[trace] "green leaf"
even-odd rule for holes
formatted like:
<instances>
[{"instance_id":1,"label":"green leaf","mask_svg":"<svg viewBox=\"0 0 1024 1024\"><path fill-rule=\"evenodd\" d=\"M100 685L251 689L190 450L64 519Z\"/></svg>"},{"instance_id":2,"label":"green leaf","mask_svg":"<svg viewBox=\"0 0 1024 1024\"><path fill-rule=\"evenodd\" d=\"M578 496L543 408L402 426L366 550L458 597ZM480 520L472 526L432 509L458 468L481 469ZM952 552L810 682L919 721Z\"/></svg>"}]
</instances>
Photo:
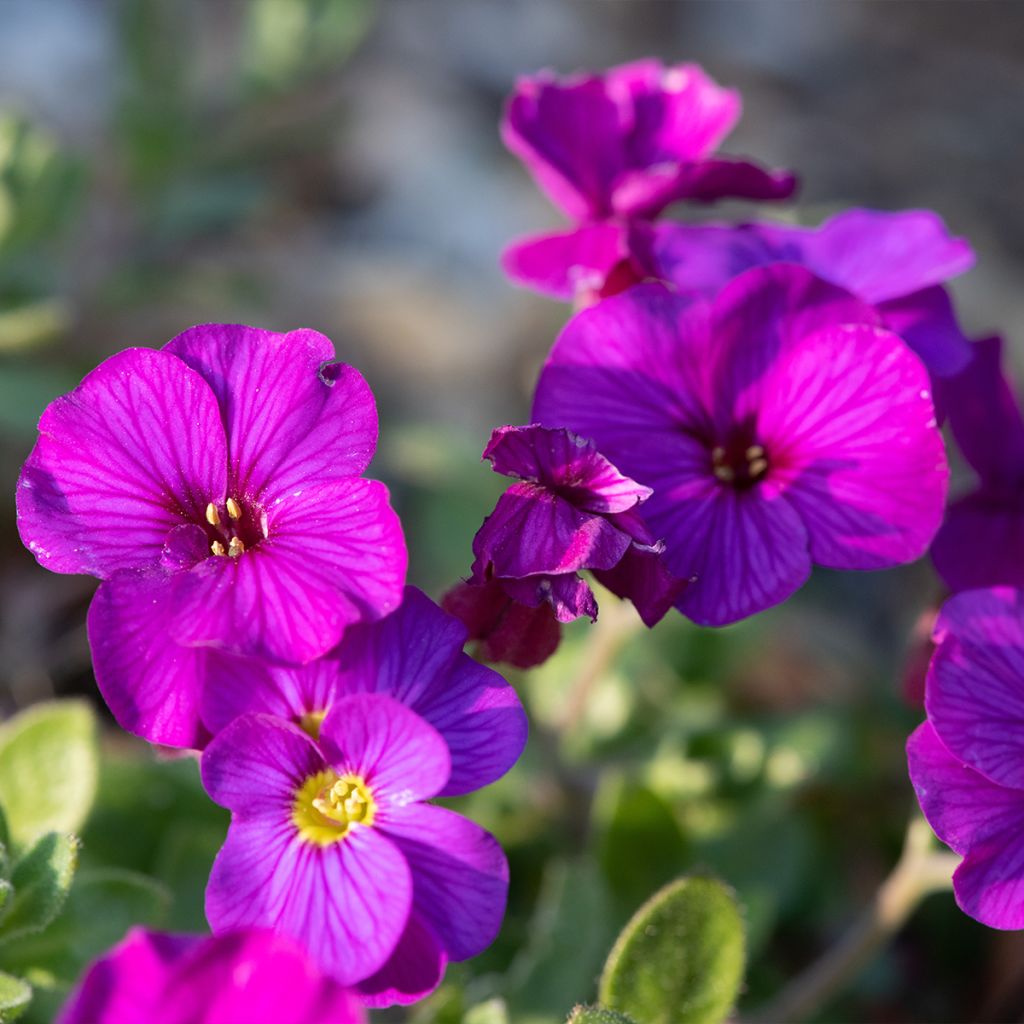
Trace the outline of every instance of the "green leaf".
<instances>
[{"instance_id":1,"label":"green leaf","mask_svg":"<svg viewBox=\"0 0 1024 1024\"><path fill-rule=\"evenodd\" d=\"M80 842L74 835L49 833L38 841L34 847L16 863L11 878L13 893L7 912L0 923L0 943L6 943L31 933L41 931L56 918L64 904L71 886L77 864Z\"/></svg>"},{"instance_id":2,"label":"green leaf","mask_svg":"<svg viewBox=\"0 0 1024 1024\"><path fill-rule=\"evenodd\" d=\"M736 999L742 981L745 956L743 923L732 893L721 883L711 878L680 878L657 893L638 910L617 940L607 960L599 987L599 1001L612 1009L629 1014L644 1024L719 1024L726 1019Z\"/></svg>"},{"instance_id":3,"label":"green leaf","mask_svg":"<svg viewBox=\"0 0 1024 1024\"><path fill-rule=\"evenodd\" d=\"M468 1010L463 1017L463 1024L509 1024L509 1016L507 1006L504 1000L500 998L494 998L477 1005Z\"/></svg>"},{"instance_id":4,"label":"green leaf","mask_svg":"<svg viewBox=\"0 0 1024 1024\"><path fill-rule=\"evenodd\" d=\"M21 979L0 971L0 1024L6 1024L17 1019L27 1007L32 997L32 990L28 983Z\"/></svg>"},{"instance_id":5,"label":"green leaf","mask_svg":"<svg viewBox=\"0 0 1024 1024\"><path fill-rule=\"evenodd\" d=\"M580 1006L574 1008L568 1019L567 1024L636 1024L632 1017L618 1012L597 1006Z\"/></svg>"},{"instance_id":6,"label":"green leaf","mask_svg":"<svg viewBox=\"0 0 1024 1024\"><path fill-rule=\"evenodd\" d=\"M78 832L87 817L95 795L98 770L98 755L95 715L86 701L67 700L36 705L17 715L0 727L0 803L5 811L14 847L26 848L47 832Z\"/></svg>"}]
</instances>

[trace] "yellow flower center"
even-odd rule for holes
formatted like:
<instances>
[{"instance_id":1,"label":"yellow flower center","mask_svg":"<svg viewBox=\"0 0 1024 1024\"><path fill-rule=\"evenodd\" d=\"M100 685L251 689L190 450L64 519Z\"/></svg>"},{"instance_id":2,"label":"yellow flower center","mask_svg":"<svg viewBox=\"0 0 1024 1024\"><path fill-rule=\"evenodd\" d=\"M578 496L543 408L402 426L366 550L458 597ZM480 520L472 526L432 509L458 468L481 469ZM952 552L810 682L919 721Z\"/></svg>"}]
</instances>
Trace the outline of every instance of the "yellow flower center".
<instances>
[{"instance_id":1,"label":"yellow flower center","mask_svg":"<svg viewBox=\"0 0 1024 1024\"><path fill-rule=\"evenodd\" d=\"M325 709L321 711L307 712L300 716L297 723L314 741L318 741L319 737L320 729L327 712Z\"/></svg>"},{"instance_id":2,"label":"yellow flower center","mask_svg":"<svg viewBox=\"0 0 1024 1024\"><path fill-rule=\"evenodd\" d=\"M376 805L371 792L364 779L354 774L339 775L328 769L307 778L295 795L292 812L292 820L303 840L324 847L342 840L354 825L372 825L376 811Z\"/></svg>"}]
</instances>

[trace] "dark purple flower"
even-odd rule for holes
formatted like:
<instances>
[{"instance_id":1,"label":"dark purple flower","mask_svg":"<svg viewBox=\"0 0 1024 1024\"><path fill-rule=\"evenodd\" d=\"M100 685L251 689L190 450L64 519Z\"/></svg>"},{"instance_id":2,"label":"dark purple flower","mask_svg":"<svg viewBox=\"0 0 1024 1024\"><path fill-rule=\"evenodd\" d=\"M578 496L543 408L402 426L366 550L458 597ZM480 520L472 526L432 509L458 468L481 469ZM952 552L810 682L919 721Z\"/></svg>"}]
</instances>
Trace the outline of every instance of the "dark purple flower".
<instances>
[{"instance_id":1,"label":"dark purple flower","mask_svg":"<svg viewBox=\"0 0 1024 1024\"><path fill-rule=\"evenodd\" d=\"M260 930L231 933L215 937L167 934L133 928L117 946L91 965L57 1019L57 1024L366 1024L366 1014L358 997L319 972L301 947L283 936Z\"/></svg>"},{"instance_id":2,"label":"dark purple flower","mask_svg":"<svg viewBox=\"0 0 1024 1024\"><path fill-rule=\"evenodd\" d=\"M991 337L973 345L973 359L962 373L943 383L942 390L952 432L963 455L976 473L979 481L972 491L952 502L931 549L931 557L942 579L952 591L999 585L1024 586L1024 419L1013 391L1001 368L1001 338Z\"/></svg>"},{"instance_id":3,"label":"dark purple flower","mask_svg":"<svg viewBox=\"0 0 1024 1024\"><path fill-rule=\"evenodd\" d=\"M795 177L787 172L768 172L746 161L712 156L741 115L741 102L738 93L719 87L694 63L665 68L658 60L648 59L612 68L602 74L579 74L560 79L549 71L520 79L505 111L501 134L508 148L521 158L551 201L575 222L593 222L612 217L652 216L672 202L683 199L710 201L727 195L767 199L787 198L795 188Z\"/></svg>"},{"instance_id":4,"label":"dark purple flower","mask_svg":"<svg viewBox=\"0 0 1024 1024\"><path fill-rule=\"evenodd\" d=\"M202 758L202 781L213 799L233 812L227 839L214 864L206 894L206 915L215 933L246 927L269 927L304 944L321 969L344 985L355 985L370 1006L414 1002L437 987L448 961L471 958L489 945L501 927L507 892L508 866L497 840L469 820L425 801L446 791L451 779L452 758L444 736L415 711L383 693L358 693L336 699L320 726L318 742L294 724L266 714L249 714L237 719L211 741Z\"/></svg>"},{"instance_id":5,"label":"dark purple flower","mask_svg":"<svg viewBox=\"0 0 1024 1024\"><path fill-rule=\"evenodd\" d=\"M520 756L526 741L527 719L516 692L503 677L464 654L466 627L410 585L400 608L381 621L350 626L338 647L321 658L302 666L267 666L254 672L236 660L222 659L212 670L200 704L204 725L215 735L245 713L268 713L293 722L317 739L319 726L336 702L354 694L375 693L392 697L414 711L442 735L450 752L450 775L440 795L452 796L473 791L498 779L508 771Z\"/></svg>"},{"instance_id":6,"label":"dark purple flower","mask_svg":"<svg viewBox=\"0 0 1024 1024\"><path fill-rule=\"evenodd\" d=\"M1024 929L1024 591L1007 588L964 592L951 598L942 609L934 632L936 647L926 683L927 720L914 732L907 745L910 776L923 812L939 838L964 858L953 877L954 893L963 911L988 926L1003 929Z\"/></svg>"},{"instance_id":7,"label":"dark purple flower","mask_svg":"<svg viewBox=\"0 0 1024 1024\"><path fill-rule=\"evenodd\" d=\"M19 528L23 540L43 566L60 573L89 573L103 580L89 614L89 631L98 682L122 725L156 741L185 746L199 742L195 663L206 649L293 663L309 661L334 646L350 623L382 617L399 604L407 559L401 528L383 485L362 478L376 445L377 421L372 394L357 370L335 362L331 341L309 329L280 334L240 326L208 325L185 331L161 350L129 349L103 362L71 393L51 403L40 420L40 438L24 466L18 489Z\"/></svg>"},{"instance_id":8,"label":"dark purple flower","mask_svg":"<svg viewBox=\"0 0 1024 1024\"><path fill-rule=\"evenodd\" d=\"M652 492L619 472L590 441L567 430L506 426L495 430L483 454L497 473L520 478L502 496L474 538L473 582L497 581L512 600L529 607L550 604L559 622L569 622L585 614L595 619L598 607L589 587L577 573L588 569L613 592L631 599L649 626L665 615L685 583L671 577L662 564L660 546L635 511Z\"/></svg>"},{"instance_id":9,"label":"dark purple flower","mask_svg":"<svg viewBox=\"0 0 1024 1024\"><path fill-rule=\"evenodd\" d=\"M923 554L941 521L948 472L924 366L897 336L877 326L877 311L799 267L781 264L747 271L728 285L712 304L653 285L638 286L578 314L566 326L541 373L533 417L551 427L563 426L589 438L624 473L654 491L640 511L655 535L665 539L665 563L676 577L694 580L675 605L696 621L720 626L784 600L805 581L813 563L835 568L874 569L907 562Z\"/></svg>"}]
</instances>

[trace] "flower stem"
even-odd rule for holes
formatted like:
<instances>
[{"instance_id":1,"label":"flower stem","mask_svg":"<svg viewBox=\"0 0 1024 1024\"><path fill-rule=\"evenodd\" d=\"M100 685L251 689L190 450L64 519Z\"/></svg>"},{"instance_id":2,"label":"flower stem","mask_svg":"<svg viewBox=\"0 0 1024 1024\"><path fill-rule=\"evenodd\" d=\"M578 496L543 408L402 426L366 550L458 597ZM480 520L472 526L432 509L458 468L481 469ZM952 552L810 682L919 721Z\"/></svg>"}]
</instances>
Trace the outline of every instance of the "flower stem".
<instances>
[{"instance_id":1,"label":"flower stem","mask_svg":"<svg viewBox=\"0 0 1024 1024\"><path fill-rule=\"evenodd\" d=\"M880 948L898 932L925 896L951 887L951 876L960 858L951 853L934 851L932 831L922 817L916 815L909 824L900 861L878 889L871 903L838 942L785 987L772 1002L751 1018L751 1024L798 1024L823 1006L867 965Z\"/></svg>"}]
</instances>

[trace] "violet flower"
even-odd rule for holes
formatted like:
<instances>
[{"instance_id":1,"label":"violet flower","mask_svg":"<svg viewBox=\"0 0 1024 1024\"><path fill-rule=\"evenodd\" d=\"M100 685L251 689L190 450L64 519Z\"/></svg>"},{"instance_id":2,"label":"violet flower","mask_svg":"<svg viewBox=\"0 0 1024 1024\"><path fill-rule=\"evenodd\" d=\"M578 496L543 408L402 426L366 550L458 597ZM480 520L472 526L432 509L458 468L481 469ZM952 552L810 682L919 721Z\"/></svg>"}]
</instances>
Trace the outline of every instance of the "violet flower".
<instances>
[{"instance_id":1,"label":"violet flower","mask_svg":"<svg viewBox=\"0 0 1024 1024\"><path fill-rule=\"evenodd\" d=\"M507 895L508 867L500 846L489 833L454 812L425 802L447 790L452 778L452 757L444 736L417 712L383 693L358 693L335 699L320 728L318 743L295 724L264 714L244 714L215 737L202 756L202 780L213 800L233 811L228 836L215 861L206 892L206 915L214 932L265 926L303 943L321 969L343 985L355 985L366 1003L375 1006L414 1002L437 987L448 961L468 959L487 947L500 929Z\"/></svg>"},{"instance_id":2,"label":"violet flower","mask_svg":"<svg viewBox=\"0 0 1024 1024\"><path fill-rule=\"evenodd\" d=\"M779 603L804 583L813 563L839 569L875 569L910 561L924 553L941 520L948 472L924 366L899 337L878 327L877 311L799 267L783 264L747 271L726 286L712 305L653 284L639 286L576 315L565 328L540 375L533 418L551 427L563 426L589 437L625 473L654 492L640 511L655 535L665 538L665 563L674 576L696 580L679 596L675 606L697 622L719 626Z\"/></svg>"},{"instance_id":3,"label":"violet flower","mask_svg":"<svg viewBox=\"0 0 1024 1024\"><path fill-rule=\"evenodd\" d=\"M479 789L504 775L521 755L527 737L527 719L516 692L503 677L463 653L467 629L419 590L407 586L401 607L381 621L350 626L339 646L321 658L300 667L267 666L254 674L224 660L212 670L210 682L202 694L201 711L204 724L215 735L245 713L264 712L296 723L316 740L320 724L336 702L354 694L377 693L399 700L440 733L449 749L450 774L440 796L453 796Z\"/></svg>"},{"instance_id":4,"label":"violet flower","mask_svg":"<svg viewBox=\"0 0 1024 1024\"><path fill-rule=\"evenodd\" d=\"M966 370L942 385L952 431L962 453L979 478L975 489L952 502L930 551L933 562L942 579L953 592L980 587L1003 585L1024 586L1024 419L1012 388L1001 368L1001 338L993 337L975 343L973 359Z\"/></svg>"},{"instance_id":5,"label":"violet flower","mask_svg":"<svg viewBox=\"0 0 1024 1024\"><path fill-rule=\"evenodd\" d=\"M304 950L283 936L256 930L226 934L215 937L167 934L134 927L119 944L91 965L57 1018L57 1024L365 1024L367 1017L359 998L316 970Z\"/></svg>"},{"instance_id":6,"label":"violet flower","mask_svg":"<svg viewBox=\"0 0 1024 1024\"><path fill-rule=\"evenodd\" d=\"M182 333L160 351L129 348L92 370L75 391L54 401L41 417L39 438L25 465L18 486L19 531L24 542L43 566L59 573L88 573L103 579L88 618L98 683L122 726L158 742L192 746L201 740L196 709L201 681L201 649L301 664L334 647L348 624L385 615L400 603L407 558L401 527L382 484L361 478L376 446L377 422L372 393L356 369L335 362L331 341L311 330L279 334L242 326L206 325Z\"/></svg>"},{"instance_id":7,"label":"violet flower","mask_svg":"<svg viewBox=\"0 0 1024 1024\"><path fill-rule=\"evenodd\" d=\"M945 602L933 634L937 646L927 678L926 703L928 718L911 736L907 745L910 776L924 815L940 839L964 858L953 876L954 896L964 912L992 928L1024 929L1024 699L1024 591L1008 588L962 592Z\"/></svg>"}]
</instances>

